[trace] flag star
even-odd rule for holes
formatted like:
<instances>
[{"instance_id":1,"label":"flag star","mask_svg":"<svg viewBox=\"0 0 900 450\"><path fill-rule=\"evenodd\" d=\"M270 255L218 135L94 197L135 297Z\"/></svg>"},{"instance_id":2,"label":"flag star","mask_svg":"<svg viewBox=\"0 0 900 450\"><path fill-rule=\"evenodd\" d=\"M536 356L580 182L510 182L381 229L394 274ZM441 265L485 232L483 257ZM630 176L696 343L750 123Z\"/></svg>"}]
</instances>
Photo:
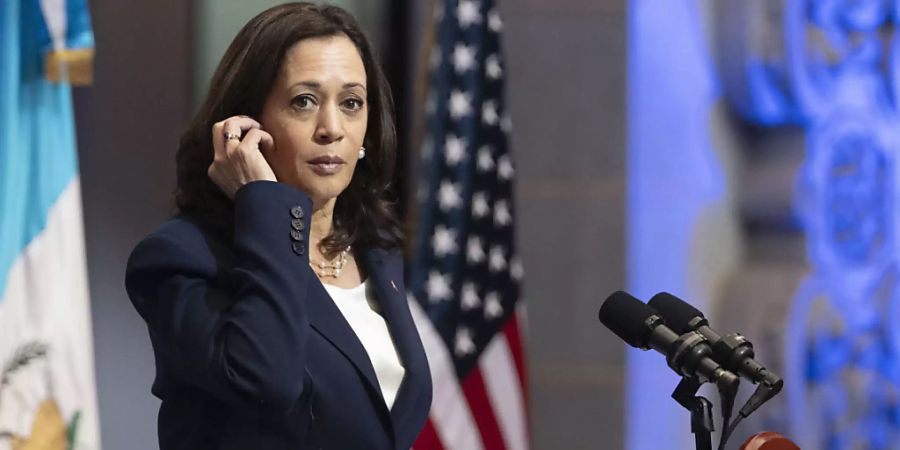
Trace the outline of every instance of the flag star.
<instances>
[{"instance_id":1,"label":"flag star","mask_svg":"<svg viewBox=\"0 0 900 450\"><path fill-rule=\"evenodd\" d=\"M456 232L441 225L438 225L435 230L432 240L432 246L437 257L442 257L447 255L456 253L458 249L456 239Z\"/></svg>"},{"instance_id":2,"label":"flag star","mask_svg":"<svg viewBox=\"0 0 900 450\"><path fill-rule=\"evenodd\" d=\"M455 120L468 116L472 113L471 99L469 94L454 89L451 93L449 101L449 112L451 117Z\"/></svg>"},{"instance_id":3,"label":"flag star","mask_svg":"<svg viewBox=\"0 0 900 450\"><path fill-rule=\"evenodd\" d=\"M491 156L492 151L490 146L484 145L478 150L477 161L477 167L479 171L484 172L489 171L494 168L494 161L492 155Z\"/></svg>"},{"instance_id":4,"label":"flag star","mask_svg":"<svg viewBox=\"0 0 900 450\"><path fill-rule=\"evenodd\" d=\"M511 179L514 174L513 166L511 160L508 155L502 155L498 160L498 174L499 178L503 180L507 180Z\"/></svg>"},{"instance_id":5,"label":"flag star","mask_svg":"<svg viewBox=\"0 0 900 450\"><path fill-rule=\"evenodd\" d=\"M482 108L482 122L486 125L492 126L497 124L499 122L499 118L495 101L492 100L488 100L483 103Z\"/></svg>"},{"instance_id":6,"label":"flag star","mask_svg":"<svg viewBox=\"0 0 900 450\"><path fill-rule=\"evenodd\" d=\"M475 67L475 48L467 46L461 43L457 43L453 53L453 62L454 68L457 73L461 74Z\"/></svg>"},{"instance_id":7,"label":"flag star","mask_svg":"<svg viewBox=\"0 0 900 450\"><path fill-rule=\"evenodd\" d=\"M466 327L460 327L457 331L455 339L455 353L458 357L468 355L474 352L476 347L473 338L471 330Z\"/></svg>"},{"instance_id":8,"label":"flag star","mask_svg":"<svg viewBox=\"0 0 900 450\"><path fill-rule=\"evenodd\" d=\"M490 207L489 207L486 195L482 192L479 192L473 195L472 213L475 218L481 218L485 216L489 213Z\"/></svg>"},{"instance_id":9,"label":"flag star","mask_svg":"<svg viewBox=\"0 0 900 450\"><path fill-rule=\"evenodd\" d=\"M485 67L487 76L491 79L497 80L502 76L503 72L500 63L499 57L495 54L490 54L487 58L485 62ZM474 54L472 58L474 62Z\"/></svg>"},{"instance_id":10,"label":"flag star","mask_svg":"<svg viewBox=\"0 0 900 450\"><path fill-rule=\"evenodd\" d=\"M467 258L468 262L473 263L478 263L482 262L485 258L485 254L480 238L471 235L467 243Z\"/></svg>"},{"instance_id":11,"label":"flag star","mask_svg":"<svg viewBox=\"0 0 900 450\"><path fill-rule=\"evenodd\" d=\"M442 182L438 191L438 202L441 210L446 212L451 209L459 207L461 205L462 201L458 187L454 184L447 181Z\"/></svg>"},{"instance_id":12,"label":"flag star","mask_svg":"<svg viewBox=\"0 0 900 450\"><path fill-rule=\"evenodd\" d=\"M490 292L485 298L485 304L484 313L486 318L491 319L495 319L502 316L504 311L498 295L496 292Z\"/></svg>"},{"instance_id":13,"label":"flag star","mask_svg":"<svg viewBox=\"0 0 900 450\"><path fill-rule=\"evenodd\" d=\"M450 283L447 275L442 274L437 271L431 271L428 278L426 285L427 294L430 302L435 303L448 300L451 298L451 294Z\"/></svg>"},{"instance_id":14,"label":"flag star","mask_svg":"<svg viewBox=\"0 0 900 450\"><path fill-rule=\"evenodd\" d=\"M524 274L524 269L520 259L517 255L511 258L510 267L510 275L514 280L519 281L523 278Z\"/></svg>"},{"instance_id":15,"label":"flag star","mask_svg":"<svg viewBox=\"0 0 900 450\"><path fill-rule=\"evenodd\" d=\"M505 226L510 224L512 220L512 217L508 206L506 201L500 200L502 201L497 201L494 207L494 221L495 225L500 226Z\"/></svg>"},{"instance_id":16,"label":"flag star","mask_svg":"<svg viewBox=\"0 0 900 450\"><path fill-rule=\"evenodd\" d=\"M481 304L481 300L478 296L476 288L474 283L469 282L464 285L462 289L461 308L465 311L467 311L478 308Z\"/></svg>"},{"instance_id":17,"label":"flag star","mask_svg":"<svg viewBox=\"0 0 900 450\"><path fill-rule=\"evenodd\" d=\"M491 10L488 14L488 26L490 30L496 33L501 31L503 26L502 22L499 15L496 10Z\"/></svg>"},{"instance_id":18,"label":"flag star","mask_svg":"<svg viewBox=\"0 0 900 450\"><path fill-rule=\"evenodd\" d=\"M457 8L457 18L461 27L464 29L473 24L480 23L482 19L480 11L479 12L480 6L478 2L471 0L462 0Z\"/></svg>"},{"instance_id":19,"label":"flag star","mask_svg":"<svg viewBox=\"0 0 900 450\"><path fill-rule=\"evenodd\" d=\"M445 144L445 159L448 165L454 166L466 157L466 139L458 137L454 135L448 135Z\"/></svg>"},{"instance_id":20,"label":"flag star","mask_svg":"<svg viewBox=\"0 0 900 450\"><path fill-rule=\"evenodd\" d=\"M504 270L507 266L507 262L504 254L504 250L499 245L491 247L489 254L489 263L488 261L489 269L493 272L498 272Z\"/></svg>"}]
</instances>

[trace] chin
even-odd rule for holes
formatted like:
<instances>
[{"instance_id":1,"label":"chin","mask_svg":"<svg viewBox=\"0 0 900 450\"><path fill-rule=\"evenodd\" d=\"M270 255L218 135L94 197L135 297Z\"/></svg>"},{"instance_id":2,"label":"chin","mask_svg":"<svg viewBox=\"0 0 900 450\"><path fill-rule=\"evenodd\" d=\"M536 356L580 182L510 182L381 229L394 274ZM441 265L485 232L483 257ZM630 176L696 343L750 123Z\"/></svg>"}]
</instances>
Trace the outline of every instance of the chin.
<instances>
[{"instance_id":1,"label":"chin","mask_svg":"<svg viewBox=\"0 0 900 450\"><path fill-rule=\"evenodd\" d=\"M346 182L334 180L317 180L317 183L304 183L306 185L296 186L301 190L308 194L316 205L327 203L330 200L335 199L349 186L349 182Z\"/></svg>"},{"instance_id":2,"label":"chin","mask_svg":"<svg viewBox=\"0 0 900 450\"><path fill-rule=\"evenodd\" d=\"M310 170L305 170L301 169L286 178L285 183L290 185L305 193L312 199L315 204L321 204L340 195L350 184L352 173L348 176L343 173L339 173L328 176L322 176Z\"/></svg>"}]
</instances>

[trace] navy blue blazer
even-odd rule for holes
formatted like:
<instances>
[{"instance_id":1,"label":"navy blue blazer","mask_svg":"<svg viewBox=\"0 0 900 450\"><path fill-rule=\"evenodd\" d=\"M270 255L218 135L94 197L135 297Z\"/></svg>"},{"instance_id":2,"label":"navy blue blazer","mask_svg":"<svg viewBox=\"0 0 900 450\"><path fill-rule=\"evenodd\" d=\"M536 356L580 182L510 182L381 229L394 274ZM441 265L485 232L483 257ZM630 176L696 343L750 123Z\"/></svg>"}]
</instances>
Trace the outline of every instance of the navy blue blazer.
<instances>
[{"instance_id":1,"label":"navy blue blazer","mask_svg":"<svg viewBox=\"0 0 900 450\"><path fill-rule=\"evenodd\" d=\"M126 288L131 301L148 326L156 362L156 376L151 392L162 400L158 421L160 450L245 449L261 450L332 449L408 449L422 428L430 406L432 390L428 363L404 294L402 255L372 248L358 254L372 284L401 362L406 372L392 408L387 407L367 352L308 264L307 239L312 205L307 195L285 184L260 181L243 186L235 195L234 242L217 242L184 216L170 220L139 243L130 256L126 273Z\"/></svg>"}]
</instances>

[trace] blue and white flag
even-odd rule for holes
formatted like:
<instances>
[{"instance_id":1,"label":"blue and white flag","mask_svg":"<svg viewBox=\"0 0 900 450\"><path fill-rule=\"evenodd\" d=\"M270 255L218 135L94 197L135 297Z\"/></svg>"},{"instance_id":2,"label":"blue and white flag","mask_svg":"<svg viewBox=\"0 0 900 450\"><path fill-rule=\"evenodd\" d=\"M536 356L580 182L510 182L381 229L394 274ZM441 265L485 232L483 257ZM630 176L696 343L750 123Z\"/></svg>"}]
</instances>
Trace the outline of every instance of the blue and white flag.
<instances>
[{"instance_id":1,"label":"blue and white flag","mask_svg":"<svg viewBox=\"0 0 900 450\"><path fill-rule=\"evenodd\" d=\"M45 77L44 59L49 52L94 45L85 0L1 0L0 5L0 450L13 449L93 450L100 448L83 226L71 89L67 83L50 83Z\"/></svg>"}]
</instances>

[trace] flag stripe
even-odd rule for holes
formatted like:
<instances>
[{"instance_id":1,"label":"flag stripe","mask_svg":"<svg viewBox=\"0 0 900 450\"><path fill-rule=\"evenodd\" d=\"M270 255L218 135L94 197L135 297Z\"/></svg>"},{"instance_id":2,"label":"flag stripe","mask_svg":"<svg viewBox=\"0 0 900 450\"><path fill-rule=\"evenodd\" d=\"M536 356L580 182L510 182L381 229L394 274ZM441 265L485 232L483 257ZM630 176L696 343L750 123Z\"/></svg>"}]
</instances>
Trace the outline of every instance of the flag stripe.
<instances>
[{"instance_id":1,"label":"flag stripe","mask_svg":"<svg viewBox=\"0 0 900 450\"><path fill-rule=\"evenodd\" d=\"M414 448L420 448L436 450L445 450L437 434L431 419L429 418L426 423L415 442Z\"/></svg>"},{"instance_id":2,"label":"flag stripe","mask_svg":"<svg viewBox=\"0 0 900 450\"><path fill-rule=\"evenodd\" d=\"M24 343L39 342L48 346L46 362L25 370L18 379L14 378L0 393L0 435L7 433L27 437L31 430L38 403L49 398L53 399L65 421L70 420L78 412L80 417L75 448L96 448L99 438L90 319L85 257L81 208L80 184L77 177L64 190L58 201L49 211L46 228L34 238L13 263L9 272L7 288L0 299L0 360L4 365ZM53 275L53 282L47 282L48 275Z\"/></svg>"},{"instance_id":3,"label":"flag stripe","mask_svg":"<svg viewBox=\"0 0 900 450\"><path fill-rule=\"evenodd\" d=\"M517 314L508 320L504 327L503 331L513 360L515 365L519 384L522 392L527 392L527 374L525 366L523 350L523 345L520 332L519 319Z\"/></svg>"},{"instance_id":4,"label":"flag stripe","mask_svg":"<svg viewBox=\"0 0 900 450\"><path fill-rule=\"evenodd\" d=\"M505 444L491 404L480 368L477 368L470 371L462 383L462 388L478 428L484 448L491 450L497 450L506 449Z\"/></svg>"},{"instance_id":5,"label":"flag stripe","mask_svg":"<svg viewBox=\"0 0 900 450\"><path fill-rule=\"evenodd\" d=\"M47 215L63 191L77 174L77 158L70 86L66 84L52 84L43 78L43 49L40 34L45 28L44 19L35 3L16 1L1 1L0 6L0 220L0 296L3 295L10 266L23 250L47 225Z\"/></svg>"},{"instance_id":6,"label":"flag stripe","mask_svg":"<svg viewBox=\"0 0 900 450\"><path fill-rule=\"evenodd\" d=\"M428 358L433 387L433 396L430 417L440 441L446 449L453 450L457 449L474 450L482 449L481 441L478 437L475 422L458 381L452 359L430 320L421 309L417 301L412 300L408 302ZM421 448L430 448L423 445L416 444Z\"/></svg>"},{"instance_id":7,"label":"flag stripe","mask_svg":"<svg viewBox=\"0 0 900 450\"><path fill-rule=\"evenodd\" d=\"M524 397L521 382L521 377L517 368L511 352L510 345L505 336L500 334L487 347L481 359L481 370L484 376L485 385L505 442L507 449L516 450L523 450L527 449L528 436L527 431ZM514 316L508 322L515 322Z\"/></svg>"}]
</instances>

